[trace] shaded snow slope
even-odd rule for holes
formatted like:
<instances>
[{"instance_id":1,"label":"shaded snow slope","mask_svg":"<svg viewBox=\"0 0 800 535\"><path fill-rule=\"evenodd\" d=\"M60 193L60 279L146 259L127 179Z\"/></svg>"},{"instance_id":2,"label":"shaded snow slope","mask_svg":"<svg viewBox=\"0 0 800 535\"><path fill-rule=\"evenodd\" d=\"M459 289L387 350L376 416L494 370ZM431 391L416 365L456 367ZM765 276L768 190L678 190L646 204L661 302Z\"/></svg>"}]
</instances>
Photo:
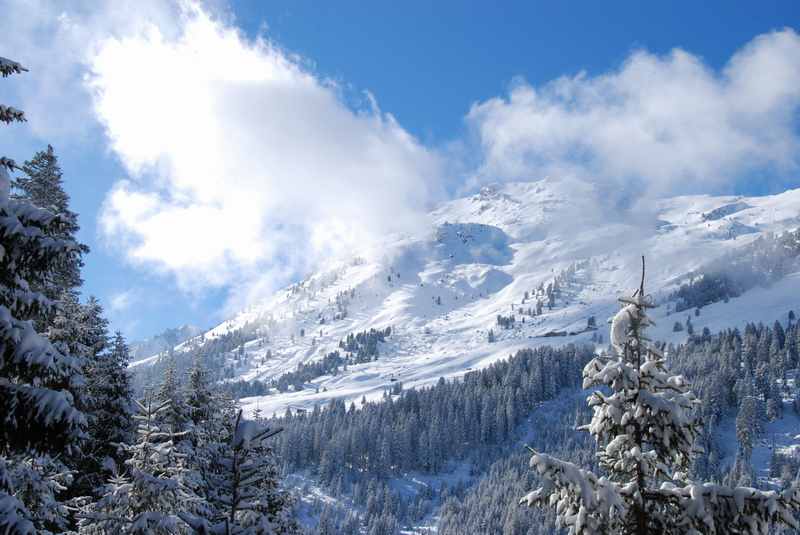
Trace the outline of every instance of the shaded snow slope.
<instances>
[{"instance_id":1,"label":"shaded snow slope","mask_svg":"<svg viewBox=\"0 0 800 535\"><path fill-rule=\"evenodd\" d=\"M648 256L648 289L662 302L680 277L768 232L778 232L800 226L800 189L762 198L684 196L659 201L637 216L621 217L615 209L603 208L603 201L591 186L578 182L546 180L486 187L475 195L447 202L431 212L427 235L388 237L384 248L327 267L176 348L176 352L246 326L258 325L258 338L245 344L243 358L229 360L235 379L268 381L333 352L348 334L391 326L392 334L380 345L378 360L349 366L337 376L319 376L302 389L242 400L248 410L259 408L266 414L284 411L287 407L308 408L336 397L377 398L398 380L405 388L429 384L441 377L452 377L486 365L523 347L590 341L599 333L607 343L607 321L618 309L617 297L638 286L640 255ZM771 322L800 306L799 273L768 288L755 288L738 298L704 307L699 317L691 317L696 330L741 326L748 321ZM666 304L651 313L657 324L653 337L678 342L686 333L672 333L674 321L685 321L686 313L667 315ZM542 291L557 278L560 289L551 309ZM513 315L516 321L510 330L499 327L496 317ZM541 314L533 317L526 313L542 300ZM587 321L594 315L599 331L587 330ZM495 343L488 343L488 330L494 330Z\"/></svg>"}]
</instances>

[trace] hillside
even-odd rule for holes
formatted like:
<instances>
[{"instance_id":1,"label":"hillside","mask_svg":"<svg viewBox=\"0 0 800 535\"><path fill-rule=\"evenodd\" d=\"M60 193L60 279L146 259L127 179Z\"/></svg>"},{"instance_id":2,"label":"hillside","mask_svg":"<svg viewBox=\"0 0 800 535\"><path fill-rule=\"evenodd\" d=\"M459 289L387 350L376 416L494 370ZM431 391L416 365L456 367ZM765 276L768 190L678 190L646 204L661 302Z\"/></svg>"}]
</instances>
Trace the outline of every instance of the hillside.
<instances>
[{"instance_id":1,"label":"hillside","mask_svg":"<svg viewBox=\"0 0 800 535\"><path fill-rule=\"evenodd\" d=\"M130 350L133 364L166 351L187 340L202 333L202 329L191 325L184 325L176 328L170 328L154 336L141 340L135 341L130 343Z\"/></svg>"},{"instance_id":2,"label":"hillside","mask_svg":"<svg viewBox=\"0 0 800 535\"><path fill-rule=\"evenodd\" d=\"M309 408L333 399L376 399L397 382L408 388L479 369L522 348L571 342L604 342L606 321L617 309L617 297L637 284L639 256L648 257L648 285L661 305L652 314L658 324L651 335L666 341L682 341L687 331L673 332L675 321L685 324L688 315L695 330L715 330L784 317L797 304L795 263L769 283L741 288L740 296L705 305L696 316L691 309L677 314L673 293L684 282L697 279L716 260L738 254L761 237L796 229L800 220L800 189L765 197L684 196L655 201L640 208L595 208L604 205L602 193L581 182L543 180L486 187L474 195L444 203L430 213L427 234L389 237L379 250L364 250L359 256L332 264L198 336L174 347L178 360L202 350L227 381L262 381L258 394L240 400L249 412L258 409L264 414L282 413L288 408ZM370 329L389 335L373 339L369 350L358 343L339 343L361 332L367 340ZM278 389L271 383L302 365L308 368ZM157 356L138 363L137 370L160 364ZM312 369L308 366L336 352L336 356Z\"/></svg>"}]
</instances>

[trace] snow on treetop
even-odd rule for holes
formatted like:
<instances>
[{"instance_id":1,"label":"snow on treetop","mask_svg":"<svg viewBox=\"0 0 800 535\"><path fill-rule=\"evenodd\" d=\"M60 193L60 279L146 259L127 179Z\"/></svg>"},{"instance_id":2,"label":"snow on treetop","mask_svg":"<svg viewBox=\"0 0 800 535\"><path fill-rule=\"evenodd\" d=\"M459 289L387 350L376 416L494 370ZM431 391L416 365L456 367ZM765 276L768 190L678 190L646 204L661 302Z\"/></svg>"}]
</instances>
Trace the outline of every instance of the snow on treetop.
<instances>
[{"instance_id":1,"label":"snow on treetop","mask_svg":"<svg viewBox=\"0 0 800 535\"><path fill-rule=\"evenodd\" d=\"M618 311L613 318L610 333L610 337L611 343L615 350L621 355L624 351L624 347L628 339L629 332L632 319L638 314L638 309L634 304L629 304Z\"/></svg>"}]
</instances>

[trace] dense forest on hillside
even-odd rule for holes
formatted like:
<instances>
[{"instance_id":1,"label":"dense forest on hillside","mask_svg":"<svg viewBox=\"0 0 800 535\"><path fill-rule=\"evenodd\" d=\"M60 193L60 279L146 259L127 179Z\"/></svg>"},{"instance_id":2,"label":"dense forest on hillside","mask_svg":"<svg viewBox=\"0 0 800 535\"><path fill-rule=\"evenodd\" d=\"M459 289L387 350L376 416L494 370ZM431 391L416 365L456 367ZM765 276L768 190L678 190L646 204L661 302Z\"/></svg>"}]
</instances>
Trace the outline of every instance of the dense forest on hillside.
<instances>
[{"instance_id":1,"label":"dense forest on hillside","mask_svg":"<svg viewBox=\"0 0 800 535\"><path fill-rule=\"evenodd\" d=\"M663 348L672 370L685 375L692 383L694 392L701 401L699 408L704 428L699 440L706 451L695 458L691 471L693 478L725 484L764 487L767 483L755 473L751 461L753 449L762 438L765 424L779 418L783 410L800 411L800 390L792 379L799 362L800 332L793 313L789 313L790 320L770 326L749 324L742 332L734 329L715 334L692 336L687 343ZM450 496L444 503L439 524L440 533L477 532L527 534L555 534L555 517L547 510L520 508L514 500L539 483L527 466L528 455L520 450L509 457L500 459L490 466L483 478L461 495ZM586 434L575 430L576 423L586 423L589 414L581 399L562 414L557 430L544 435L533 432L531 444L535 449L547 452L588 469L594 469L596 461ZM800 460L797 453L772 451L768 473L782 488L788 488L798 475ZM735 444L724 443L719 430L723 427L735 427ZM531 429L542 429L534 424Z\"/></svg>"},{"instance_id":2,"label":"dense forest on hillside","mask_svg":"<svg viewBox=\"0 0 800 535\"><path fill-rule=\"evenodd\" d=\"M776 235L760 236L753 242L710 263L699 270L688 275L686 280L669 298L675 301L674 309L677 312L698 308L717 302L724 301L737 297L755 286L766 286L779 280L788 274L796 271L800 265L800 229Z\"/></svg>"},{"instance_id":3,"label":"dense forest on hillside","mask_svg":"<svg viewBox=\"0 0 800 535\"><path fill-rule=\"evenodd\" d=\"M387 392L382 401L350 404L336 402L322 410L292 413L275 421L287 429L276 446L286 472L305 472L324 485L332 495L353 503L369 533L387 526L410 526L423 523L429 514L437 513L441 533L462 533L465 525L474 532L555 533L554 517L550 512L517 507L514 498L535 484L537 478L527 467L522 438L536 449L547 451L590 469L596 465L587 434L575 430L591 416L578 389L583 366L593 355L591 348L569 347L562 349L543 348L521 352L482 371L469 373L461 380L440 382L436 386L418 391ZM725 484L763 485L752 469L750 455L767 422L778 419L800 393L791 379L798 364L800 329L793 319L770 326L749 324L742 332L734 329L715 334L706 333L693 336L683 345L662 347L673 370L689 378L700 403L700 416L704 423L700 440L706 452L696 457L691 469L693 477ZM437 473L453 471L465 460L471 468L468 478L449 485L444 477L441 485L415 495L393 491L391 481L411 473ZM775 452L768 471L786 486L796 477L800 458ZM354 525L353 511L324 507L326 529ZM735 425L737 445L720 444L719 427ZM556 417L536 411L544 401Z\"/></svg>"}]
</instances>

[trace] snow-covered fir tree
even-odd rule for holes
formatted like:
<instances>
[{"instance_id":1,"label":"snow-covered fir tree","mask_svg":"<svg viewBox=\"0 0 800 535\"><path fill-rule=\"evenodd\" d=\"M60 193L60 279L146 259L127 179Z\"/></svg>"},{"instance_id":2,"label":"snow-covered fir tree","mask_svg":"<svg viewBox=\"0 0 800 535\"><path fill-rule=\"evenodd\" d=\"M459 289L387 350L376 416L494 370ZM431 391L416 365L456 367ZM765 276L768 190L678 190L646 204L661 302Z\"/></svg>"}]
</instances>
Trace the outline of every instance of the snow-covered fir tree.
<instances>
[{"instance_id":1,"label":"snow-covered fir tree","mask_svg":"<svg viewBox=\"0 0 800 535\"><path fill-rule=\"evenodd\" d=\"M207 528L209 533L229 533L223 530L230 528L232 533L274 534L295 533L296 526L291 514L293 507L290 497L279 485L278 467L267 439L276 433L263 431L267 428L263 421L245 421L230 396L209 382L208 375L200 359L195 359L186 381L184 397L188 419L187 425L192 464L196 476L190 483L192 491L203 500L197 513L187 512L187 523L200 533ZM253 494L248 500L235 508L232 501L235 493L239 496ZM250 473L253 477L241 479L243 471ZM246 440L248 433L256 433Z\"/></svg>"},{"instance_id":2,"label":"snow-covered fir tree","mask_svg":"<svg viewBox=\"0 0 800 535\"><path fill-rule=\"evenodd\" d=\"M291 504L287 494L278 487L277 468L265 441L280 432L280 428L272 429L259 422L244 420L240 409L228 431L227 440L204 445L209 463L201 470L203 479L201 491L204 501L198 513L185 512L179 515L195 533L227 535L272 535L296 533L297 527L291 515Z\"/></svg>"},{"instance_id":3,"label":"snow-covered fir tree","mask_svg":"<svg viewBox=\"0 0 800 535\"><path fill-rule=\"evenodd\" d=\"M762 431L763 422L760 413L760 401L751 394L748 394L742 399L736 421L736 433L740 446L740 453L745 460L749 462L755 442Z\"/></svg>"},{"instance_id":4,"label":"snow-covered fir tree","mask_svg":"<svg viewBox=\"0 0 800 535\"><path fill-rule=\"evenodd\" d=\"M7 476L12 483L14 495L26 506L35 533L46 534L64 533L70 529L71 511L63 497L65 492L73 481L73 472L56 456L48 454L30 454L14 456L13 462L7 465ZM5 517L0 523L4 533L26 533L27 523L15 524L12 518ZM0 513L0 519L4 515Z\"/></svg>"},{"instance_id":5,"label":"snow-covered fir tree","mask_svg":"<svg viewBox=\"0 0 800 535\"><path fill-rule=\"evenodd\" d=\"M181 387L175 362L174 356L169 355L170 363L167 368L164 378L156 394L156 399L161 402L169 402L169 409L163 413L162 418L165 425L175 434L179 434L186 430L187 425L189 418L187 414L188 410L185 399L185 393Z\"/></svg>"},{"instance_id":6,"label":"snow-covered fir tree","mask_svg":"<svg viewBox=\"0 0 800 535\"><path fill-rule=\"evenodd\" d=\"M191 430L190 437L194 445L198 447L218 441L221 436L225 435L235 414L235 404L229 396L211 384L208 377L208 373L198 357L193 363L188 375L188 379L183 389L183 397L185 405L185 412L188 419L187 424Z\"/></svg>"},{"instance_id":7,"label":"snow-covered fir tree","mask_svg":"<svg viewBox=\"0 0 800 535\"><path fill-rule=\"evenodd\" d=\"M124 460L119 445L130 441L134 428L134 417L135 409L129 373L127 369L130 358L128 347L124 337L120 331L116 331L108 350L94 359L89 381L91 401L88 451L86 455L91 458L91 472L97 483L117 465Z\"/></svg>"},{"instance_id":8,"label":"snow-covered fir tree","mask_svg":"<svg viewBox=\"0 0 800 535\"><path fill-rule=\"evenodd\" d=\"M104 317L102 307L96 298L90 296L85 304L80 304L76 290L69 289L63 293L57 304L57 309L47 335L55 345L70 354L79 356L87 385L77 393L75 400L78 407L86 415L88 422L88 432L79 455L64 455L65 462L76 471L75 481L69 491L71 497L97 496L101 485L108 478L110 466L122 460L118 454L116 444L129 441L133 431L133 393L127 367L129 358L127 346L122 335L118 333L112 345L108 331L108 320Z\"/></svg>"},{"instance_id":9,"label":"snow-covered fir tree","mask_svg":"<svg viewBox=\"0 0 800 535\"><path fill-rule=\"evenodd\" d=\"M61 224L57 229L53 229L53 237L75 241L79 230L78 215L69 208L70 199L63 186L63 175L52 146L48 145L47 149L36 153L33 158L22 165L21 173L13 182L14 192L13 197L27 201L36 206L45 209L59 217ZM81 286L81 269L83 265L82 256L90 251L87 245L79 244L79 254L73 256L70 261L59 266L54 275L40 290L53 300L57 300L63 292Z\"/></svg>"},{"instance_id":10,"label":"snow-covered fir tree","mask_svg":"<svg viewBox=\"0 0 800 535\"><path fill-rule=\"evenodd\" d=\"M138 424L136 444L121 444L122 450L127 457L123 470L111 478L105 487L104 494L98 501L89 505L81 515L79 532L90 534L120 533L129 534L171 534L187 532L177 516L179 512L192 510L198 501L183 483L188 470L186 456L178 452L174 444L175 435L159 424L160 416L169 409L169 401L159 403L151 397L142 402L136 402L140 412L134 416Z\"/></svg>"},{"instance_id":11,"label":"snow-covered fir tree","mask_svg":"<svg viewBox=\"0 0 800 535\"><path fill-rule=\"evenodd\" d=\"M87 340L87 326L85 321L85 310L80 300L78 290L70 289L62 294L56 305L52 320L45 334L52 343L63 352L75 355L81 355L85 356L89 354L89 349L86 344Z\"/></svg>"},{"instance_id":12,"label":"snow-covered fir tree","mask_svg":"<svg viewBox=\"0 0 800 535\"><path fill-rule=\"evenodd\" d=\"M695 408L699 403L682 376L669 375L662 352L645 337L645 330L651 323L645 311L654 305L644 290L644 262L643 258L642 282L632 298L621 298L623 307L613 319L611 327L612 353L595 358L584 368L584 388L607 387L611 394L597 390L587 399L594 415L586 427L598 445L598 462L605 474L597 475L574 464L534 451L530 464L543 480L543 486L522 498L521 503L529 505L548 504L556 507L557 525L568 528L569 533L585 535L614 533L645 534L726 533L767 534L773 526L799 527L795 514L800 508L800 489L793 486L781 492L689 481L687 473L701 429Z\"/></svg>"},{"instance_id":13,"label":"snow-covered fir tree","mask_svg":"<svg viewBox=\"0 0 800 535\"><path fill-rule=\"evenodd\" d=\"M9 158L0 158L0 274L0 450L0 532L21 534L63 531L63 511L55 497L69 481L69 472L52 456L77 453L80 440L85 437L86 418L76 405L75 393L85 385L80 359L61 351L36 331L33 321L50 313L54 304L42 291L56 276L61 266L75 262L81 253L80 247L65 234L66 223L59 216L23 200L10 198L10 172L18 168ZM0 120L6 123L25 120L21 111L2 105L0 109ZM0 72L3 77L26 70L17 63L0 57Z\"/></svg>"},{"instance_id":14,"label":"snow-covered fir tree","mask_svg":"<svg viewBox=\"0 0 800 535\"><path fill-rule=\"evenodd\" d=\"M88 349L90 355L95 356L104 353L109 346L110 341L109 328L109 321L105 318L103 309L98 299L94 296L89 296L83 308L84 338L83 343Z\"/></svg>"}]
</instances>

